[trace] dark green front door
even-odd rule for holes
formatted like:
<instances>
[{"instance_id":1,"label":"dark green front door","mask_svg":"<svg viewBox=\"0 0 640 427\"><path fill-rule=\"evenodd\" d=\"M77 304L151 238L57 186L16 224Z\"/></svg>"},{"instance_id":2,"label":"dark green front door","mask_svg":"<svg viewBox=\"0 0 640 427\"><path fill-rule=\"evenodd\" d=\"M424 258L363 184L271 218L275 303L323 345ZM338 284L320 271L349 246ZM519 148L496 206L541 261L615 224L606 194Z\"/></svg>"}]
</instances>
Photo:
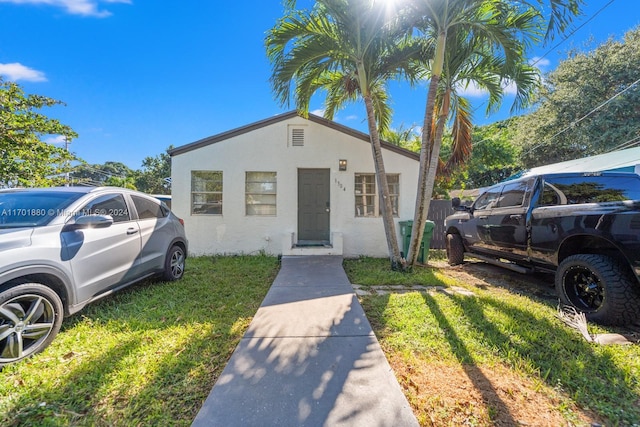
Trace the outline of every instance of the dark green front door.
<instances>
[{"instance_id":1,"label":"dark green front door","mask_svg":"<svg viewBox=\"0 0 640 427\"><path fill-rule=\"evenodd\" d=\"M328 244L330 240L330 229L329 225L330 213L330 169L298 169L298 245L317 245Z\"/></svg>"}]
</instances>

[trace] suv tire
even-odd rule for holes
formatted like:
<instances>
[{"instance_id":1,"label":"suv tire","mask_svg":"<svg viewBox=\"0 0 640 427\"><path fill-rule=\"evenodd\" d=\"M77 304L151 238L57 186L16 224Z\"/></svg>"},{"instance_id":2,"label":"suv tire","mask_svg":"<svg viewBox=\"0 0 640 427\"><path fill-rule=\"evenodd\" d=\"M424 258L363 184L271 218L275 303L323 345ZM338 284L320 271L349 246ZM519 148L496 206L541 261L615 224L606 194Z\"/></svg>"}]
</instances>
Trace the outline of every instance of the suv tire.
<instances>
[{"instance_id":1,"label":"suv tire","mask_svg":"<svg viewBox=\"0 0 640 427\"><path fill-rule=\"evenodd\" d=\"M33 355L41 351L49 345L60 330L63 317L63 307L60 297L53 290L46 286L38 283L25 283L2 290L0 294L0 335L4 338L0 339L0 367L15 362Z\"/></svg>"},{"instance_id":2,"label":"suv tire","mask_svg":"<svg viewBox=\"0 0 640 427\"><path fill-rule=\"evenodd\" d=\"M610 325L623 325L632 322L637 318L640 305L640 294L637 281L623 264L613 258L604 255L594 254L577 254L566 258L559 266L555 278L555 287L561 302L572 306L585 313L587 319L600 323Z\"/></svg>"},{"instance_id":3,"label":"suv tire","mask_svg":"<svg viewBox=\"0 0 640 427\"><path fill-rule=\"evenodd\" d=\"M166 281L173 281L181 279L184 273L185 263L185 253L183 249L178 245L173 245L169 250L165 259L165 265L164 270L162 278Z\"/></svg>"}]
</instances>

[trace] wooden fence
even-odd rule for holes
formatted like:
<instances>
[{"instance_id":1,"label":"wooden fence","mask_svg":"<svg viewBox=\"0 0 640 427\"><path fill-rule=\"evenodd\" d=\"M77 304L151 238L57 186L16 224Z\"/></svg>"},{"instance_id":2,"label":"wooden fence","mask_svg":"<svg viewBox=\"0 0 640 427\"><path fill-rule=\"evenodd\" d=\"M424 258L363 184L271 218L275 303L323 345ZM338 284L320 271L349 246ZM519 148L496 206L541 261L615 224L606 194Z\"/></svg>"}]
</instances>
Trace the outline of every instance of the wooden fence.
<instances>
[{"instance_id":1,"label":"wooden fence","mask_svg":"<svg viewBox=\"0 0 640 427\"><path fill-rule=\"evenodd\" d=\"M431 241L430 248L437 249L443 249L446 247L445 236L444 220L447 216L452 214L453 210L451 206L451 200L431 200L428 216L428 220L434 221L435 225Z\"/></svg>"}]
</instances>

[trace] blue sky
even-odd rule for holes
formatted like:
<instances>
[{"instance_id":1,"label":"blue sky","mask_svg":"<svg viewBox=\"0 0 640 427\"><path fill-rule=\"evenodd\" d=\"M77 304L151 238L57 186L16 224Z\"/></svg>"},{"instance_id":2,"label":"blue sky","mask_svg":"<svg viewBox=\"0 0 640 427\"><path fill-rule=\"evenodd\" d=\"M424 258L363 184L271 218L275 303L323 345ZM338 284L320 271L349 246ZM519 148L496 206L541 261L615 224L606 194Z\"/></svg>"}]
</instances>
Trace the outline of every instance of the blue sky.
<instances>
[{"instance_id":1,"label":"blue sky","mask_svg":"<svg viewBox=\"0 0 640 427\"><path fill-rule=\"evenodd\" d=\"M135 169L140 168L143 158L160 154L170 145L179 146L293 109L280 106L274 99L269 85L270 65L265 55L264 36L282 14L281 0L220 1L112 0L0 0L0 73L5 79L16 81L29 93L45 95L65 102L67 106L44 109L44 113L72 127L80 136L71 143L70 150L89 163L122 162ZM577 31L553 50L560 39L532 50L531 57L537 58L549 52L538 64L544 71L552 70L571 48L593 47L610 37L620 38L626 31L640 24L640 0L587 0L584 15L576 21ZM393 127L420 124L424 113L426 85L411 89L405 84L392 84L391 91L394 113ZM366 132L364 107L359 102L340 112L336 122ZM485 124L509 117L505 110L487 118L482 107L474 115L474 123ZM471 95L476 105L481 106L484 99L480 95ZM319 98L310 109L321 112L322 104Z\"/></svg>"}]
</instances>

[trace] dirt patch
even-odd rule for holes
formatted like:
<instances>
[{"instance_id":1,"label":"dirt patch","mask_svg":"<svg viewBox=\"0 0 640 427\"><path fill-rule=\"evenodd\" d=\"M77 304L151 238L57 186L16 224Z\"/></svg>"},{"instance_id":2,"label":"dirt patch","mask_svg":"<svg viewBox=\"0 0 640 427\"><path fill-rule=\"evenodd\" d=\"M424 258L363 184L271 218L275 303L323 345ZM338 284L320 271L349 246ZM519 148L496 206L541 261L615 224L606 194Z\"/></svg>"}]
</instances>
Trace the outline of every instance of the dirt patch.
<instances>
[{"instance_id":1,"label":"dirt patch","mask_svg":"<svg viewBox=\"0 0 640 427\"><path fill-rule=\"evenodd\" d=\"M451 277L473 286L483 289L490 287L500 287L519 294L524 294L551 301L558 301L554 287L554 278L552 274L537 273L533 274L525 274L519 273L479 261L475 261L471 260L456 266L449 266L446 261L433 261L429 260L429 267L434 267L439 269L441 274Z\"/></svg>"},{"instance_id":2,"label":"dirt patch","mask_svg":"<svg viewBox=\"0 0 640 427\"><path fill-rule=\"evenodd\" d=\"M415 364L425 368L419 371L413 367L391 357L390 363L422 426L561 426L574 425L581 426L590 425L600 422L593 414L583 411L560 397L554 390L543 384L537 384L533 381L514 374L507 367L481 367L470 365L453 365ZM565 418L567 413L571 413L573 420L569 421ZM564 408L564 413L559 408Z\"/></svg>"}]
</instances>

